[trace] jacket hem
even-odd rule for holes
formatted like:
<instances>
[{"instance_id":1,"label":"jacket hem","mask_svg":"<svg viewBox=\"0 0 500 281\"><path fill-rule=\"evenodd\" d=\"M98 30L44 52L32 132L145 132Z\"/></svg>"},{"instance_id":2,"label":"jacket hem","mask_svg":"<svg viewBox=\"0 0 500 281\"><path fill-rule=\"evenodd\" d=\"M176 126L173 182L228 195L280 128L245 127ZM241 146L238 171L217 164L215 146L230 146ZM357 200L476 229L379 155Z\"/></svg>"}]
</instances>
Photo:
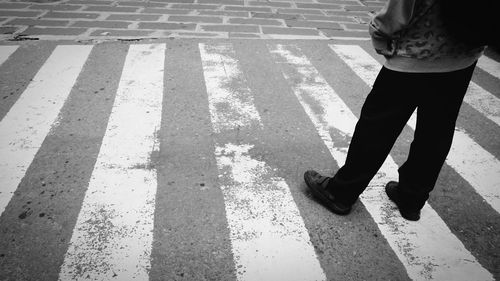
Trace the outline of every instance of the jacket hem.
<instances>
[{"instance_id":1,"label":"jacket hem","mask_svg":"<svg viewBox=\"0 0 500 281\"><path fill-rule=\"evenodd\" d=\"M463 69L469 67L482 55L482 51L473 56L463 57L458 59L456 58L452 58L442 57L436 60L429 60L412 58L408 57L396 56L387 58L384 64L385 67L391 70L401 72L423 73L436 72L449 72Z\"/></svg>"}]
</instances>

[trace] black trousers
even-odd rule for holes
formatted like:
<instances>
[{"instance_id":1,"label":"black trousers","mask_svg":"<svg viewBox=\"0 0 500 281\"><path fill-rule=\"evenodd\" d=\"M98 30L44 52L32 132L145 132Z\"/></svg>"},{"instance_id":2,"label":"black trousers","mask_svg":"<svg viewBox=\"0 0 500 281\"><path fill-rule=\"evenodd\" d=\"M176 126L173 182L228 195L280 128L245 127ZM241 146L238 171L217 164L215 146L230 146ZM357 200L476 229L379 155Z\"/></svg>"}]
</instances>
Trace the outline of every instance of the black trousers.
<instances>
[{"instance_id":1,"label":"black trousers","mask_svg":"<svg viewBox=\"0 0 500 281\"><path fill-rule=\"evenodd\" d=\"M384 67L379 73L371 91L365 101L350 144L345 165L339 169L329 184L329 188L339 201L350 205L354 203L375 175L385 160L412 113L417 109L417 122L414 136L406 162L399 169L399 184L404 204L411 208L421 209L435 185L442 166L450 149L453 137L456 120L475 66L475 64L467 68L457 71L442 73L408 73L392 71Z\"/></svg>"}]
</instances>

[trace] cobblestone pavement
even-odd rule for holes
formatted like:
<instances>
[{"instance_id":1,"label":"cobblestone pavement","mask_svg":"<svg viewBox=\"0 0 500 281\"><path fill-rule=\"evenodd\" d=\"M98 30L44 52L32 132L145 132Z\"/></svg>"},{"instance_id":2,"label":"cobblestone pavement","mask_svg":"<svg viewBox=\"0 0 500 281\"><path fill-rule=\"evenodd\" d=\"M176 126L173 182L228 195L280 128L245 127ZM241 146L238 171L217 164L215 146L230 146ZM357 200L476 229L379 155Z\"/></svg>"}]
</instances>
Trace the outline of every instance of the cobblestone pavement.
<instances>
[{"instance_id":1,"label":"cobblestone pavement","mask_svg":"<svg viewBox=\"0 0 500 281\"><path fill-rule=\"evenodd\" d=\"M89 40L156 38L201 38L308 39L353 38L368 38L367 25L372 15L383 7L386 0L275 0L271 1L263 0L62 0L58 1L50 0L17 1L13 0L0 0L0 40L49 40L54 39Z\"/></svg>"}]
</instances>

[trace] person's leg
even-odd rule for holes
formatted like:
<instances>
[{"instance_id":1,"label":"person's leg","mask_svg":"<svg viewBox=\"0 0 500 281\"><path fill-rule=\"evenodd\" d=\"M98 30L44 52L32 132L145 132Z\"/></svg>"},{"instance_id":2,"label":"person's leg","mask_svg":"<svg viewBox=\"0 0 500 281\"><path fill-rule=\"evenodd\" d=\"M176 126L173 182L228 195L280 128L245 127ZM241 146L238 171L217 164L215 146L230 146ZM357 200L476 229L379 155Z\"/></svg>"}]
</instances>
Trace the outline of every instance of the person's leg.
<instances>
[{"instance_id":1,"label":"person's leg","mask_svg":"<svg viewBox=\"0 0 500 281\"><path fill-rule=\"evenodd\" d=\"M439 173L450 150L455 129L455 125L463 99L472 75L475 65L462 70L446 73L440 73L428 74L428 90L421 93L418 105L416 129L407 160L399 169L399 186L398 190L401 194L402 203L409 209L420 210L424 205L436 183Z\"/></svg>"},{"instance_id":2,"label":"person's leg","mask_svg":"<svg viewBox=\"0 0 500 281\"><path fill-rule=\"evenodd\" d=\"M349 147L346 162L337 172L334 177L328 184L328 188L339 201L346 205L352 205L367 186L382 165L403 128L416 107L416 90L420 82L421 74L396 72L383 68L379 74L370 93L365 101L351 141Z\"/></svg>"}]
</instances>

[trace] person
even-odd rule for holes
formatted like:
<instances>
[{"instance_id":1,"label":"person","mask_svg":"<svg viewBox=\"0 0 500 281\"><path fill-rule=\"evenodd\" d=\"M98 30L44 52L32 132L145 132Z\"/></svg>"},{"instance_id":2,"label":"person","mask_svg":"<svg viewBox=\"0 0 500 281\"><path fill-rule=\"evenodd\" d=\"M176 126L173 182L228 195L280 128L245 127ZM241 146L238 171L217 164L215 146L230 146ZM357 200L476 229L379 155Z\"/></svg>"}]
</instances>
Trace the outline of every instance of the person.
<instances>
[{"instance_id":1,"label":"person","mask_svg":"<svg viewBox=\"0 0 500 281\"><path fill-rule=\"evenodd\" d=\"M305 171L304 180L314 196L323 204L336 214L345 215L351 211L353 205L382 165L399 135L415 109L417 110L417 121L413 139L406 162L398 168L399 182L391 181L384 187L388 196L397 206L403 218L414 221L420 220L420 212L434 187L451 145L460 108L478 58L482 55L485 46L475 46L459 41L448 32L442 17L440 0L389 0L385 6L370 22L369 30L375 50L386 58L385 62L377 77L371 90L364 103L350 143L345 163L332 177L324 176L313 170Z\"/></svg>"}]
</instances>

